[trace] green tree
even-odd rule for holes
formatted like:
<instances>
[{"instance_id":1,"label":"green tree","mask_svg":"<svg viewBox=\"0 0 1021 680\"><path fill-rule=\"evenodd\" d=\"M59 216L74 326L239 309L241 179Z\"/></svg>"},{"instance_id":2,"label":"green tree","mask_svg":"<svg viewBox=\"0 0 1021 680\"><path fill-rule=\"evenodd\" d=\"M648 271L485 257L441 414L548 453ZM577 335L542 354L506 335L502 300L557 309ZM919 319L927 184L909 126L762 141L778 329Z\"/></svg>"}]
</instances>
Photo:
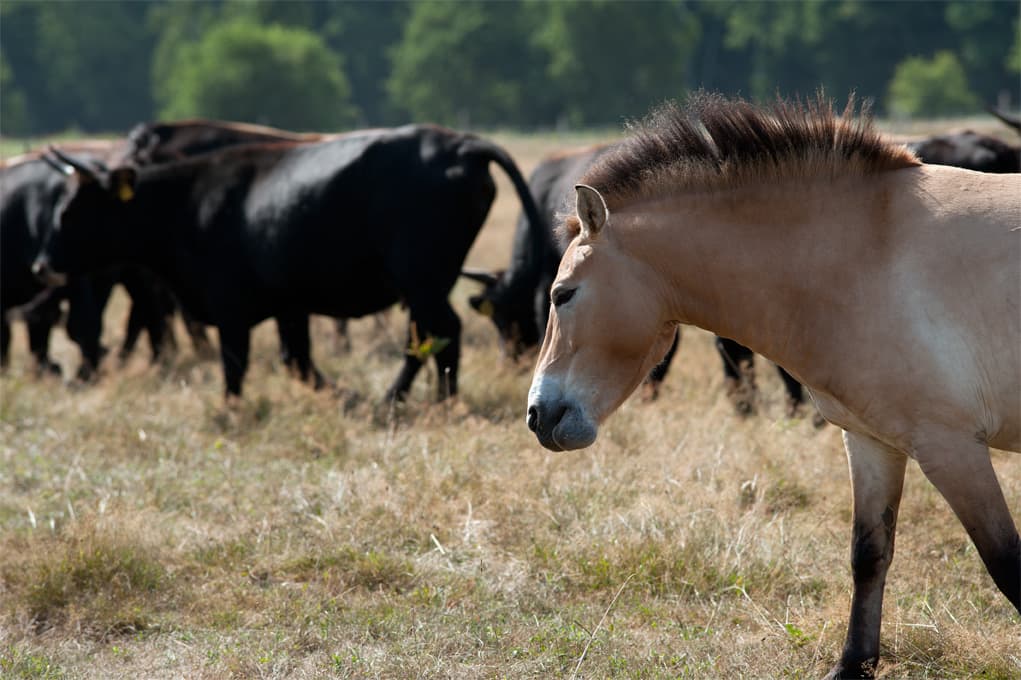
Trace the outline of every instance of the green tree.
<instances>
[{"instance_id":1,"label":"green tree","mask_svg":"<svg viewBox=\"0 0 1021 680\"><path fill-rule=\"evenodd\" d=\"M145 21L148 5L136 2L98 2L94 0L75 2L13 2L6 0L0 7L0 38L13 75L14 87L25 96L27 110L31 113L29 125L33 132L74 127L95 131L121 129L150 116L152 109L148 76L153 37L147 30Z\"/></svg>"},{"instance_id":2,"label":"green tree","mask_svg":"<svg viewBox=\"0 0 1021 680\"><path fill-rule=\"evenodd\" d=\"M408 2L341 2L316 4L329 12L321 24L322 34L334 51L342 56L351 86L353 100L359 113L359 126L375 126L405 122L405 116L396 109L388 94L387 83L391 70L391 55L400 41L403 29L412 8Z\"/></svg>"},{"instance_id":3,"label":"green tree","mask_svg":"<svg viewBox=\"0 0 1021 680\"><path fill-rule=\"evenodd\" d=\"M889 87L889 107L894 114L909 116L938 116L971 112L978 108L979 102L968 86L966 74L956 55L949 51L939 51L931 58L909 57L898 65Z\"/></svg>"},{"instance_id":4,"label":"green tree","mask_svg":"<svg viewBox=\"0 0 1021 680\"><path fill-rule=\"evenodd\" d=\"M11 69L2 52L0 52L0 135L23 135L29 131L29 120L25 96L14 84Z\"/></svg>"},{"instance_id":5,"label":"green tree","mask_svg":"<svg viewBox=\"0 0 1021 680\"><path fill-rule=\"evenodd\" d=\"M350 90L339 57L331 52L320 37L303 29L274 25L264 26L243 18L215 24L195 43L179 45L173 56L168 58L173 75L163 85L161 116L169 118L196 116L249 121L300 130L332 130L348 126L354 117L350 99Z\"/></svg>"},{"instance_id":6,"label":"green tree","mask_svg":"<svg viewBox=\"0 0 1021 680\"><path fill-rule=\"evenodd\" d=\"M402 38L392 53L392 72L386 87L395 106L417 119L452 125L497 125L515 121L526 124L536 118L537 93L531 90L527 73L542 73L541 54L532 47L529 36L534 28L529 21L531 15L520 2L415 2L405 25Z\"/></svg>"},{"instance_id":7,"label":"green tree","mask_svg":"<svg viewBox=\"0 0 1021 680\"><path fill-rule=\"evenodd\" d=\"M700 29L697 16L681 1L634 3L595 0L590 2L559 2L542 5L548 11L537 39L548 53L548 69L554 89L559 93L563 113L573 125L619 124L622 119L642 116L653 106L665 99L680 96L688 88L690 62Z\"/></svg>"},{"instance_id":8,"label":"green tree","mask_svg":"<svg viewBox=\"0 0 1021 680\"><path fill-rule=\"evenodd\" d=\"M965 72L970 88L984 104L992 104L1001 90L1013 88L1017 95L1018 80L1010 77L1009 65L1004 63L1004 58L1017 43L1019 28L1019 2L979 2L958 0L947 4L945 14L947 26L953 30L954 40L948 47L953 49Z\"/></svg>"}]
</instances>

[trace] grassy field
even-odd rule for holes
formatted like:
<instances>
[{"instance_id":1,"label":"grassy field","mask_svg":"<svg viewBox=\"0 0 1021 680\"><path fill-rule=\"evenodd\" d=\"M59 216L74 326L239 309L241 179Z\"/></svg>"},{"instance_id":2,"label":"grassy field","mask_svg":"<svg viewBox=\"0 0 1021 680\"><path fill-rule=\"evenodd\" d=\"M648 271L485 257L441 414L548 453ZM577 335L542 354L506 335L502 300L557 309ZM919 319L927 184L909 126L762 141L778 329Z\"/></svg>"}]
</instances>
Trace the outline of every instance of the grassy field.
<instances>
[{"instance_id":1,"label":"grassy field","mask_svg":"<svg viewBox=\"0 0 1021 680\"><path fill-rule=\"evenodd\" d=\"M845 460L838 430L783 418L783 387L767 362L760 361L758 415L739 419L725 397L711 335L689 328L658 402L632 399L604 426L598 444L581 452L554 454L540 448L522 422L531 360L515 365L499 357L492 328L466 305L473 286L464 281L452 297L465 326L460 398L447 404L432 403L436 374L422 372L407 405L392 411L379 403L403 353L403 312L352 323L353 348L339 351L329 321L316 318L313 350L320 366L340 388L315 393L284 374L271 323L256 328L245 399L237 410L223 409L220 364L194 356L180 331L181 350L167 365L150 366L143 351L122 367L109 359L97 384L82 386L32 378L23 327L17 326L11 367L0 380L0 678L548 678L810 678L822 676L840 654L850 594L850 499ZM1021 625L1010 604L997 592L959 522L914 464L910 464L885 606L881 678L1017 678L1021 673ZM500 195L468 264L493 267L506 262L519 203L500 175ZM527 172L547 151L592 140L497 135ZM1016 518L1021 516L1021 455L994 452L994 463ZM122 334L127 303L119 296L107 312L105 342L115 346ZM77 367L77 351L59 331L52 346L67 376Z\"/></svg>"}]
</instances>

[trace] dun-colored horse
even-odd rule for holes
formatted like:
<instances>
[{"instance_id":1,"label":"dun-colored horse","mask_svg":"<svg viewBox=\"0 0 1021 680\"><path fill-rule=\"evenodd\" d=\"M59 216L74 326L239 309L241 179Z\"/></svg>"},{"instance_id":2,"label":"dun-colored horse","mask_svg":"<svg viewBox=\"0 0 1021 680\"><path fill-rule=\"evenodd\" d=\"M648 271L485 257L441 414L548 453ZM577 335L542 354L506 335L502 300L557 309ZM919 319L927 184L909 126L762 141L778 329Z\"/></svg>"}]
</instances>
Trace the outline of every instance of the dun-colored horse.
<instances>
[{"instance_id":1,"label":"dun-colored horse","mask_svg":"<svg viewBox=\"0 0 1021 680\"><path fill-rule=\"evenodd\" d=\"M1021 612L1021 541L993 469L987 447L1021 451L1021 178L922 165L904 148L886 144L852 105L839 117L821 97L807 104L779 102L769 109L702 94L683 108L670 104L652 116L619 151L588 171L577 188L577 214L563 224L570 240L551 291L553 307L529 394L527 424L545 447L558 451L586 447L595 441L599 425L634 390L669 345L676 324L689 323L738 341L783 366L807 387L824 417L844 430L854 503L851 559L854 587L845 648L829 678L871 677L878 661L883 588L891 558L906 461L912 457L962 521L999 590Z\"/></svg>"}]
</instances>

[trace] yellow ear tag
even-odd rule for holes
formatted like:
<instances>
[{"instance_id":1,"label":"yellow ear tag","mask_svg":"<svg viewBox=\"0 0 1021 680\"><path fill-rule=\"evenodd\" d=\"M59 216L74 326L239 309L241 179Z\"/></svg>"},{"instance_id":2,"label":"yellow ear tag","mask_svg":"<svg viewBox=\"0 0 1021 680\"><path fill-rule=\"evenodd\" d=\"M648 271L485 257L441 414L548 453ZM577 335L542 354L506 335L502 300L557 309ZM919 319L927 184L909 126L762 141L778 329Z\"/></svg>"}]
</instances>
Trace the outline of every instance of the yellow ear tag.
<instances>
[{"instance_id":1,"label":"yellow ear tag","mask_svg":"<svg viewBox=\"0 0 1021 680\"><path fill-rule=\"evenodd\" d=\"M487 317L492 317L494 313L494 306L491 300L486 299L479 305L478 311L483 315Z\"/></svg>"},{"instance_id":2,"label":"yellow ear tag","mask_svg":"<svg viewBox=\"0 0 1021 680\"><path fill-rule=\"evenodd\" d=\"M134 195L133 189L129 184L125 183L121 183L118 188L118 198L123 202L127 202L133 199Z\"/></svg>"}]
</instances>

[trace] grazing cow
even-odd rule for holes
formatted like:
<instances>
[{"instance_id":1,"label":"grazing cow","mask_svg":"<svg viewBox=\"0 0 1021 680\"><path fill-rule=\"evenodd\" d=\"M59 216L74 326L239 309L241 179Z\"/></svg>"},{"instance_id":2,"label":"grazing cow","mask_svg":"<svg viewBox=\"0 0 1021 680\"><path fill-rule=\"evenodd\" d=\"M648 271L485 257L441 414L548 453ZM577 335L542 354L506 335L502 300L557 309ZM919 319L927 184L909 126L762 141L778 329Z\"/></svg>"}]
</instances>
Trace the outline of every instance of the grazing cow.
<instances>
[{"instance_id":1,"label":"grazing cow","mask_svg":"<svg viewBox=\"0 0 1021 680\"><path fill-rule=\"evenodd\" d=\"M314 371L309 353L308 314L355 318L403 302L410 310L409 336L423 339L422 348L433 346L440 397L457 392L460 322L447 299L465 257L487 215L496 191L488 166L493 161L509 175L526 210L540 220L524 179L506 152L483 139L433 126L407 126L400 128L352 133L318 143L278 143L235 146L178 161L138 168L128 165L105 170L60 153L62 160L75 167L57 225L35 265L38 272L60 280L62 274L94 270L118 261L146 266L168 282L184 306L200 320L218 327L227 397L239 396L248 360L250 326L272 316L304 373ZM389 399L403 399L421 366L422 351L408 352L403 367L387 394Z\"/></svg>"},{"instance_id":2,"label":"grazing cow","mask_svg":"<svg viewBox=\"0 0 1021 680\"><path fill-rule=\"evenodd\" d=\"M879 660L882 599L891 560L907 461L913 459L963 523L996 586L1021 613L1021 540L991 463L989 447L1021 452L1021 181L1019 175L995 175L921 163L905 148L885 143L863 118L836 116L824 98L806 105L781 101L768 109L703 93L686 106L661 108L617 153L587 171L577 188L576 214L564 222L571 239L552 289L553 308L528 395L526 423L544 446L553 450L577 449L594 443L600 425L624 400L670 343L676 323L689 323L737 339L788 368L807 388L825 418L843 429L853 497L851 555L853 593L845 646L829 678L872 678Z\"/></svg>"},{"instance_id":3,"label":"grazing cow","mask_svg":"<svg viewBox=\"0 0 1021 680\"><path fill-rule=\"evenodd\" d=\"M4 164L0 171L0 366L8 362L11 334L9 311L20 306L28 329L30 349L39 372L60 374L60 369L49 357L49 333L61 316L60 305L63 300L69 300L68 335L80 348L82 360L78 374L80 378L87 379L97 367L103 351L100 345L100 316L102 299L111 284L107 281L76 278L57 288L46 288L31 272L32 263L52 225L54 208L64 191L65 183L38 154L28 154ZM95 144L78 148L79 153L95 154Z\"/></svg>"},{"instance_id":4,"label":"grazing cow","mask_svg":"<svg viewBox=\"0 0 1021 680\"><path fill-rule=\"evenodd\" d=\"M909 142L905 145L917 155L919 159L928 164L946 165L990 173L1014 173L1021 172L1021 147L1011 146L997 138L967 130L960 132L934 136L921 140Z\"/></svg>"},{"instance_id":5,"label":"grazing cow","mask_svg":"<svg viewBox=\"0 0 1021 680\"><path fill-rule=\"evenodd\" d=\"M190 119L181 121L140 123L129 132L126 152L122 158L113 160L118 164L129 161L139 165L145 165L183 159L191 156L240 144L283 142L312 142L321 141L329 136L316 133L299 133L263 126L244 123L203 119Z\"/></svg>"},{"instance_id":6,"label":"grazing cow","mask_svg":"<svg viewBox=\"0 0 1021 680\"><path fill-rule=\"evenodd\" d=\"M613 149L613 145L599 145L549 157L539 164L529 178L529 186L546 220L541 227L533 226L525 214L520 217L516 228L510 265L507 270L496 272L466 270L463 275L485 285L483 291L469 299L470 305L494 323L503 345L515 359L523 350L539 344L550 312L549 292L565 246L553 233L552 226L569 208L568 201L578 178L589 168ZM754 354L747 348L734 341L717 337L716 347L722 360L726 392L739 414L746 415L754 412L755 395ZM654 398L677 349L680 329L666 355L650 373L646 382L647 393ZM794 415L805 400L801 385L785 371L778 367L787 392L788 415Z\"/></svg>"},{"instance_id":7,"label":"grazing cow","mask_svg":"<svg viewBox=\"0 0 1021 680\"><path fill-rule=\"evenodd\" d=\"M948 165L978 171L994 173L1021 173L1021 146L1008 144L997 138L967 130L961 132L939 135L909 142L905 145L920 159L927 164ZM991 108L991 113L1016 131L1021 132L1021 121Z\"/></svg>"},{"instance_id":8,"label":"grazing cow","mask_svg":"<svg viewBox=\"0 0 1021 680\"><path fill-rule=\"evenodd\" d=\"M138 124L129 132L126 152L114 162L133 164L139 166L184 159L191 156L241 144L283 142L308 143L335 138L337 134L300 133L264 126L237 122L206 119L190 119L170 122L159 121ZM201 342L208 345L202 325L191 320L186 310L182 310L190 333L197 345ZM281 358L286 367L301 373L297 358L291 355L283 337L281 337ZM346 319L336 319L336 327L342 346L350 346ZM321 375L315 372L312 377L317 388L325 384Z\"/></svg>"},{"instance_id":9,"label":"grazing cow","mask_svg":"<svg viewBox=\"0 0 1021 680\"><path fill-rule=\"evenodd\" d=\"M0 170L3 197L0 201L2 218L3 262L1 289L3 293L2 359L6 361L10 336L7 312L18 305L28 327L30 348L39 370L59 373L59 368L48 359L49 333L60 317L60 302L68 300L68 334L81 348L82 361L77 374L83 380L91 377L105 351L100 345L102 314L114 285L120 283L130 296L131 304L125 339L119 353L122 359L129 354L143 329L148 333L154 361L158 359L165 341L173 341L173 334L167 334L166 316L173 312L173 302L155 280L140 270L124 267L73 280L66 286L46 288L31 272L31 266L54 219L56 207L66 187L65 179L51 168L68 169L41 152L30 152L9 161ZM72 150L93 163L125 154L120 141L90 140L73 143Z\"/></svg>"}]
</instances>

